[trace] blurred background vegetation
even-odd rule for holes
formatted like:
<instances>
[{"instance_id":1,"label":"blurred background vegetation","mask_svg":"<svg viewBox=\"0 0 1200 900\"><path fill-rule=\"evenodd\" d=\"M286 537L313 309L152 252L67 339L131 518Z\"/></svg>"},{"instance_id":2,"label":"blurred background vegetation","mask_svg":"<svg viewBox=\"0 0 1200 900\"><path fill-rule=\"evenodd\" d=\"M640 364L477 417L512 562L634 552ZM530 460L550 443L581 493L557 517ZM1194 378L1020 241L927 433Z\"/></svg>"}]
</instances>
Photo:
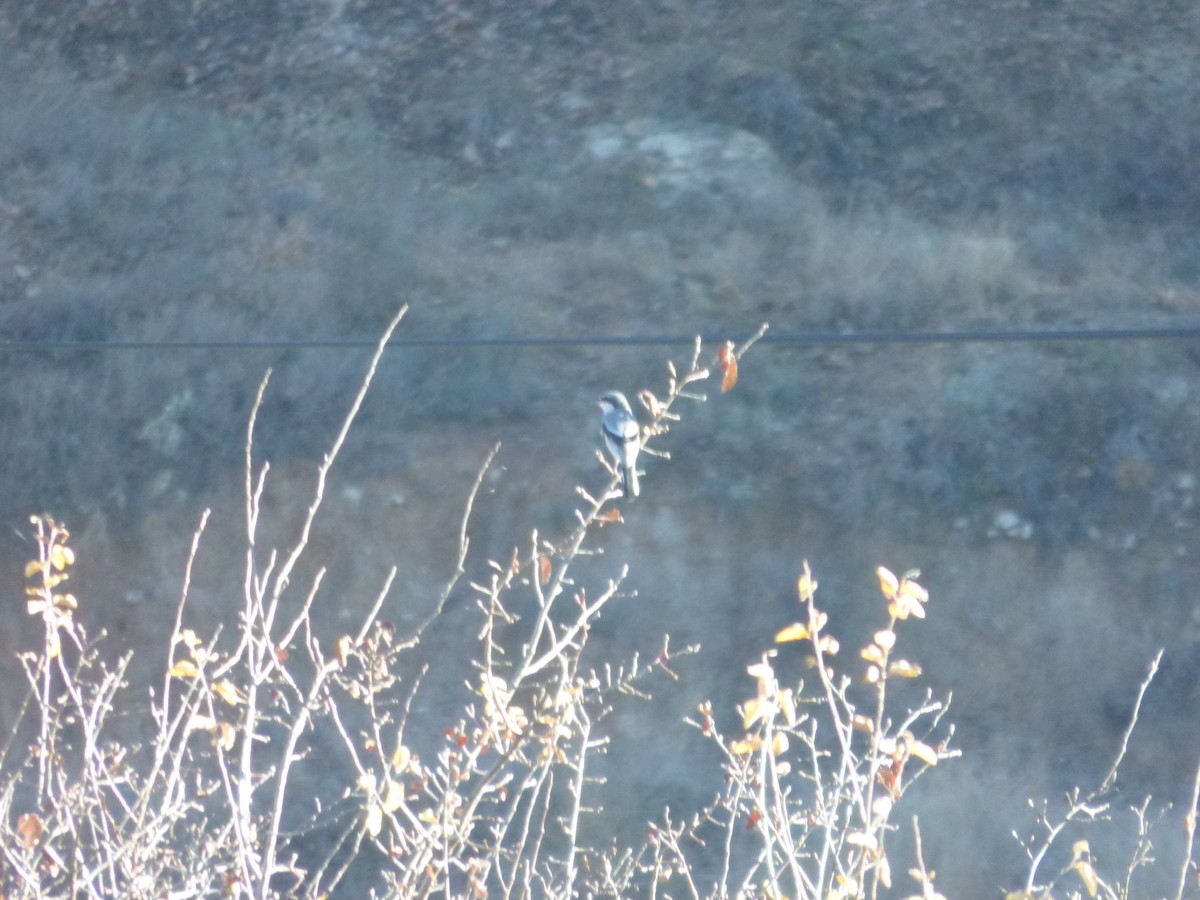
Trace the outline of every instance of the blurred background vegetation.
<instances>
[{"instance_id":1,"label":"blurred background vegetation","mask_svg":"<svg viewBox=\"0 0 1200 900\"><path fill-rule=\"evenodd\" d=\"M131 342L373 339L402 301L412 304L400 338L743 336L768 319L775 333L1084 327L1195 327L1200 290L1200 7L1172 0L831 2L380 0L0 2L0 337L9 342ZM649 718L623 714L609 726L633 743L607 808L618 828L710 795L683 748L703 750L677 721L706 698L730 715L758 647L795 614L795 576L809 558L837 624L868 623L874 566L920 567L934 601L919 657L936 689L953 692L963 756L916 791L927 858L948 896L978 895L1015 882L1025 867L1010 832L1030 821L1024 801L1102 777L1152 649L1167 647L1127 764L1130 800L1182 801L1198 758L1196 495L1200 488L1199 354L1194 340L1032 344L761 345L748 360L737 391L695 413L671 438L672 463L649 459L643 497L608 539L610 561L628 561L638 596L608 614L598 645L652 652L661 633L705 647ZM0 348L1 585L19 599L29 513L49 510L75 532L83 612L121 648L159 648L199 511L214 508L193 591L213 623L233 613L242 549L240 496L245 420L263 370L274 367L256 448L274 467L266 506L281 543L304 509L306 487L361 374L367 348L154 349ZM661 384L666 355L687 356L687 343L673 346L401 346L389 351L339 470L319 533L330 623L371 596L390 564L402 567L393 618L419 619L451 568L465 488L494 441L504 446L475 522L473 566L570 523L573 484L598 485L595 395ZM468 654L475 631L464 601L434 634L426 652ZM31 638L16 612L0 635L6 661ZM21 701L6 691L0 720Z\"/></svg>"}]
</instances>

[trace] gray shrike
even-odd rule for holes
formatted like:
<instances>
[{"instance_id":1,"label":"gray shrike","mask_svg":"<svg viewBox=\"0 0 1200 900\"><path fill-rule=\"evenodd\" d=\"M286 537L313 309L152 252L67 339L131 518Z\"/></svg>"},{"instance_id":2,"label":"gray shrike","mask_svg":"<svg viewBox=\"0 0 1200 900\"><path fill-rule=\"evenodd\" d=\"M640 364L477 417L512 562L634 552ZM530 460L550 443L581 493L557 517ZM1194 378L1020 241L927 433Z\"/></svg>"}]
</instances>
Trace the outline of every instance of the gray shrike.
<instances>
[{"instance_id":1,"label":"gray shrike","mask_svg":"<svg viewBox=\"0 0 1200 900\"><path fill-rule=\"evenodd\" d=\"M636 466L637 457L641 447L640 427L625 396L618 391L609 391L598 400L602 413L602 428L606 446L615 459L620 472L625 497L637 497L640 491Z\"/></svg>"}]
</instances>

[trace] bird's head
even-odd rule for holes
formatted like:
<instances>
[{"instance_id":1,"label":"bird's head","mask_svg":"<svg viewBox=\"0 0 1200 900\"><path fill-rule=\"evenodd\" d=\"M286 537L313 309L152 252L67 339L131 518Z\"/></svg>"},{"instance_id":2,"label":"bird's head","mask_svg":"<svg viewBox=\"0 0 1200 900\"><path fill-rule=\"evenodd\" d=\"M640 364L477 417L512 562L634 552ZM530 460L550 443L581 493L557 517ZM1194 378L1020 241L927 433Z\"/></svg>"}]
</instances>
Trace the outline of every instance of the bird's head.
<instances>
[{"instance_id":1,"label":"bird's head","mask_svg":"<svg viewBox=\"0 0 1200 900\"><path fill-rule=\"evenodd\" d=\"M606 413L613 410L622 410L627 413L632 414L632 410L628 401L624 395L618 391L610 391L601 396L598 402L602 411Z\"/></svg>"}]
</instances>

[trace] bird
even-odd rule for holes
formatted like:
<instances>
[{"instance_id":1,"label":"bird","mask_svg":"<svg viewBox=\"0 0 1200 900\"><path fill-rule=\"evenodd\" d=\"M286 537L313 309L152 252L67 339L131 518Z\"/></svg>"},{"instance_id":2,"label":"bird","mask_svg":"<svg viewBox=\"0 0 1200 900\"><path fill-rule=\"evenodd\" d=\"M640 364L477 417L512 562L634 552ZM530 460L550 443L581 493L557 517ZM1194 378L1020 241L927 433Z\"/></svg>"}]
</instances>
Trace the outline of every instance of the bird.
<instances>
[{"instance_id":1,"label":"bird","mask_svg":"<svg viewBox=\"0 0 1200 900\"><path fill-rule=\"evenodd\" d=\"M599 398L599 405L602 411L602 429L607 449L613 456L620 471L624 497L635 498L640 492L636 467L636 460L641 447L640 427L625 396L620 391L609 391Z\"/></svg>"}]
</instances>

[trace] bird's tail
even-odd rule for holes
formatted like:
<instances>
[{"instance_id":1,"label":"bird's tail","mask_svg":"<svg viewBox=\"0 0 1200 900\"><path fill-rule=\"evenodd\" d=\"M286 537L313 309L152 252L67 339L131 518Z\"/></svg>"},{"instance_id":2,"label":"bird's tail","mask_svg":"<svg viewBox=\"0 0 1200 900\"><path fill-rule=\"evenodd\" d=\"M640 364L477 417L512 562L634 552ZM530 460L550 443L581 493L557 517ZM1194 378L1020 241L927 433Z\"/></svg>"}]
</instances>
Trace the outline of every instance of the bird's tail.
<instances>
[{"instance_id":1,"label":"bird's tail","mask_svg":"<svg viewBox=\"0 0 1200 900\"><path fill-rule=\"evenodd\" d=\"M622 469L622 477L625 496L628 498L636 498L640 492L640 487L638 479L638 475L634 466L624 466Z\"/></svg>"}]
</instances>

